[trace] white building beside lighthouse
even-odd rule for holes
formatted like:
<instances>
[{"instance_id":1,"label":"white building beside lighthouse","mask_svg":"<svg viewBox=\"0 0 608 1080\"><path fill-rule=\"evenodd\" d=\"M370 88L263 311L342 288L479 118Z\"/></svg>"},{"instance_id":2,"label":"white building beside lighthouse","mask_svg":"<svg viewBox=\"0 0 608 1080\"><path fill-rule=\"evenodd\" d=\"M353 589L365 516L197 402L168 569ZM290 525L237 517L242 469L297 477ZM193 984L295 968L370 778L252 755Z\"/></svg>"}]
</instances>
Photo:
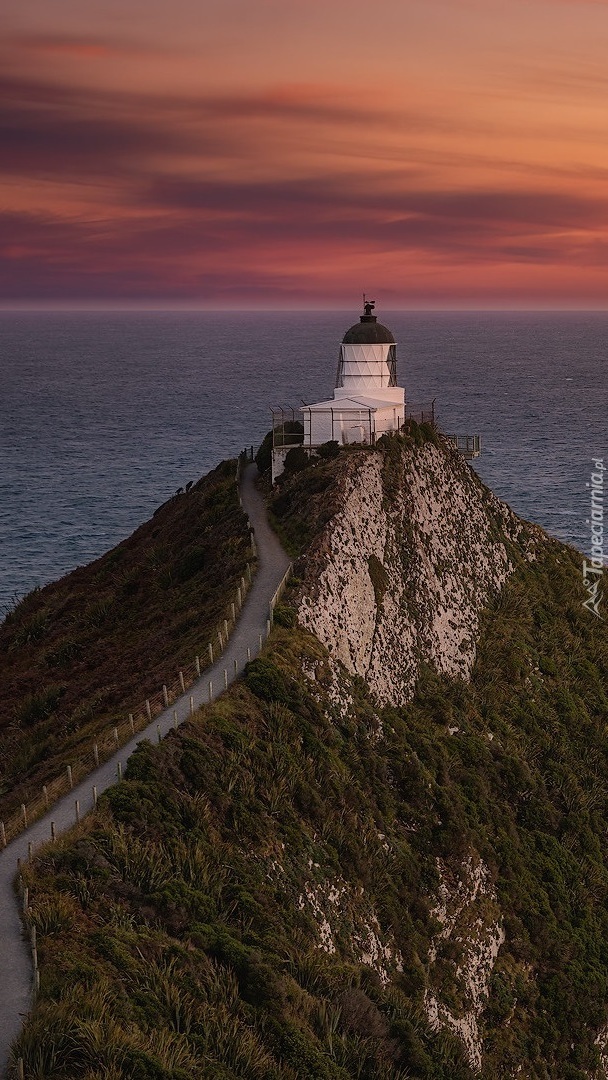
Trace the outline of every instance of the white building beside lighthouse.
<instances>
[{"instance_id":1,"label":"white building beside lighthouse","mask_svg":"<svg viewBox=\"0 0 608 1080\"><path fill-rule=\"evenodd\" d=\"M389 431L398 431L405 421L405 390L397 385L396 356L396 343L391 331L379 322L373 313L374 301L364 302L364 312L359 321L345 333L341 344L335 388L331 399L303 406L301 410L304 429L303 446L315 447L333 439L341 444L356 443L373 444L379 436Z\"/></svg>"}]
</instances>

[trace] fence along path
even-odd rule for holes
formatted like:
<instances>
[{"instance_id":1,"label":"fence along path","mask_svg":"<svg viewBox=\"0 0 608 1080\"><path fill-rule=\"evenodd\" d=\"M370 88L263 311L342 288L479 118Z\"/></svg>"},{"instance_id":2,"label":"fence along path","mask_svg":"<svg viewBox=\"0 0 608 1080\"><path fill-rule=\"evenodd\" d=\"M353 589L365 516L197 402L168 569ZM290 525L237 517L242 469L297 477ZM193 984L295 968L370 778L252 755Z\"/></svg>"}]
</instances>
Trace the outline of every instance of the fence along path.
<instances>
[{"instance_id":1,"label":"fence along path","mask_svg":"<svg viewBox=\"0 0 608 1080\"><path fill-rule=\"evenodd\" d=\"M253 528L257 548L258 568L228 643L222 655L170 707L165 709L142 730L52 806L49 812L19 834L0 854L0 960L2 964L2 977L0 981L0 1075L6 1075L11 1043L18 1034L31 1005L34 981L30 947L23 935L20 914L23 906L13 888L19 860L24 862L37 846L64 832L94 807L96 797L120 778L128 758L142 739L159 740L174 726L186 720L194 709L211 700L215 700L242 672L248 658L256 656L269 632L273 608L290 571L290 561L268 523L263 499L254 486L256 467L251 464L242 469L240 480L241 502Z\"/></svg>"},{"instance_id":2,"label":"fence along path","mask_svg":"<svg viewBox=\"0 0 608 1080\"><path fill-rule=\"evenodd\" d=\"M191 663L183 666L176 680L148 697L145 702L135 707L126 720L117 721L98 733L88 749L73 753L61 771L15 812L0 821L0 849L4 848L21 832L41 817L63 796L69 794L77 783L110 758L134 736L141 733L170 705L174 705L201 676L201 671L223 652L234 628L252 579L252 563L247 561L245 573L242 577L231 602L226 602L223 617L214 630L201 656L197 655ZM235 473L235 484L237 495L242 506L239 486L243 464L253 459L253 447L239 456ZM255 542L249 520L251 557L256 558Z\"/></svg>"}]
</instances>

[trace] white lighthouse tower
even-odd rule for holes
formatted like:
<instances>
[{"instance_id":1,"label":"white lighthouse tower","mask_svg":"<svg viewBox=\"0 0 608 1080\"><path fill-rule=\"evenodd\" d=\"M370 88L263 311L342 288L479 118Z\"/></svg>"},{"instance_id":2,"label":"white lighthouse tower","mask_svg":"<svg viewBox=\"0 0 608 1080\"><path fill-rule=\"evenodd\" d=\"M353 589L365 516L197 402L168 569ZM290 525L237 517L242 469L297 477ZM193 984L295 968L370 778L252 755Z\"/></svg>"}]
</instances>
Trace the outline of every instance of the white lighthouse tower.
<instances>
[{"instance_id":1,"label":"white lighthouse tower","mask_svg":"<svg viewBox=\"0 0 608 1080\"><path fill-rule=\"evenodd\" d=\"M303 446L315 447L333 439L341 444L356 443L373 444L380 435L390 431L398 431L405 421L405 390L397 385L396 358L396 343L391 331L379 322L374 312L375 303L364 298L364 311L359 321L346 332L341 343L336 382L332 399L303 406L301 410L304 429Z\"/></svg>"},{"instance_id":2,"label":"white lighthouse tower","mask_svg":"<svg viewBox=\"0 0 608 1080\"><path fill-rule=\"evenodd\" d=\"M291 448L302 447L309 453L331 440L343 445L354 443L373 445L382 434L401 431L408 421L435 426L435 401L424 405L406 405L405 389L397 385L396 344L392 332L379 322L374 312L375 301L367 301L364 295L364 312L357 323L347 330L341 342L336 381L332 399L304 405L298 411L303 423L296 422L296 410L289 410L292 418L286 417L284 409L273 410L272 449L272 483L283 473L286 458ZM478 457L481 452L481 435L446 434L445 438L468 460Z\"/></svg>"}]
</instances>

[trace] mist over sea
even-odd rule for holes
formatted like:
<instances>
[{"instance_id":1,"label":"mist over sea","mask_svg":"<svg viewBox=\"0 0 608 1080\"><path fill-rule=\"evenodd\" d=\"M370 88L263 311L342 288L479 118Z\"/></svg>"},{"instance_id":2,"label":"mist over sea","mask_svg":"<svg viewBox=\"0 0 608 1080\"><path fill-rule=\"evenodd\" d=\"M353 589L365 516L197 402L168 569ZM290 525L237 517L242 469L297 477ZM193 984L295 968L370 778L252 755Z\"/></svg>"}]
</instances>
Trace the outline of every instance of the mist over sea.
<instances>
[{"instance_id":1,"label":"mist over sea","mask_svg":"<svg viewBox=\"0 0 608 1080\"><path fill-rule=\"evenodd\" d=\"M0 617L15 598L98 556L132 532L166 498L248 444L258 444L270 425L270 406L296 406L332 395L340 337L359 315L353 312L243 313L0 313ZM474 465L484 481L518 513L583 551L590 550L588 484L594 456L608 460L608 313L387 313L378 308L378 318L392 329L398 344L398 374L410 402L435 401L440 425L445 432L482 433L484 454Z\"/></svg>"}]
</instances>

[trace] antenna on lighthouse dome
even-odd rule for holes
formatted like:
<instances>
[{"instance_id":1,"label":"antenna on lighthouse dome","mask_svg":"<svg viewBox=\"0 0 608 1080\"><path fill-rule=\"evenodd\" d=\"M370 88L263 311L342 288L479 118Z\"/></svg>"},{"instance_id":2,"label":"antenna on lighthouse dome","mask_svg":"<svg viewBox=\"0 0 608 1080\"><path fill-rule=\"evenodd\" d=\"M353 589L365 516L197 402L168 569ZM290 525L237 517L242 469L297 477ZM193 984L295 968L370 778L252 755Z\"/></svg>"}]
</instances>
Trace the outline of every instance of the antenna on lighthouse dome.
<instances>
[{"instance_id":1,"label":"antenna on lighthouse dome","mask_svg":"<svg viewBox=\"0 0 608 1080\"><path fill-rule=\"evenodd\" d=\"M375 300L367 300L365 292L363 294L363 300L364 314L361 318L361 321L376 321L376 317L372 314L375 307Z\"/></svg>"}]
</instances>

